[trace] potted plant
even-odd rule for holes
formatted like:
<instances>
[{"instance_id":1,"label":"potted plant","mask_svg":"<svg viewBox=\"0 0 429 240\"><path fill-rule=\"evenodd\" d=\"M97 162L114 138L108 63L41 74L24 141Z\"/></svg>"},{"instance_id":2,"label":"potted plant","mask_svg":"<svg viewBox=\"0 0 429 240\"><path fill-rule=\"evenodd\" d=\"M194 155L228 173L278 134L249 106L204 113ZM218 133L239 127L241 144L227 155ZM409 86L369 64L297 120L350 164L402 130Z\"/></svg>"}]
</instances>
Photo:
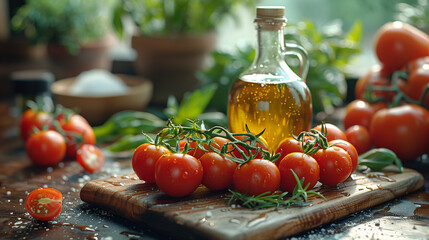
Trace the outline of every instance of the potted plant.
<instances>
[{"instance_id":1,"label":"potted plant","mask_svg":"<svg viewBox=\"0 0 429 240\"><path fill-rule=\"evenodd\" d=\"M21 7L13 17L11 21L12 27L15 31L23 32L30 41L35 44L47 44L47 54L51 69L55 74L57 78L71 77L76 75L83 71L95 68L110 69L111 65L111 60L109 55L109 51L112 41L108 34L111 23L111 15L115 0L64 0L60 1L54 0L29 0L26 4Z\"/></svg>"},{"instance_id":2,"label":"potted plant","mask_svg":"<svg viewBox=\"0 0 429 240\"><path fill-rule=\"evenodd\" d=\"M253 6L252 0L208 0L204 1L196 0L123 0L121 7L115 16L123 16L123 12L129 15L138 28L138 33L133 36L131 46L137 51L137 57L135 61L135 68L139 74L150 79L154 82L154 93L152 101L157 104L165 104L169 95L173 94L177 98L181 99L184 93L196 87L199 82L195 75L204 65L205 61L215 46L216 35L215 30L216 26L221 20L234 15L237 5Z\"/></svg>"}]
</instances>

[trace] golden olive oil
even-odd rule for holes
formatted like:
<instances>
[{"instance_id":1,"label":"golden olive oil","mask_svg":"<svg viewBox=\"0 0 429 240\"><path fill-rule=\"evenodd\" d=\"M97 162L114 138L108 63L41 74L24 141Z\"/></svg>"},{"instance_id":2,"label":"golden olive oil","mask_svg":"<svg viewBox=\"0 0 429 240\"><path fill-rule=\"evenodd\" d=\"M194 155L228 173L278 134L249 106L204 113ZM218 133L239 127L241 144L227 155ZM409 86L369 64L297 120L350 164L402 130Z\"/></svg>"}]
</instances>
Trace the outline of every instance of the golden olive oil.
<instances>
[{"instance_id":1,"label":"golden olive oil","mask_svg":"<svg viewBox=\"0 0 429 240\"><path fill-rule=\"evenodd\" d=\"M279 143L284 139L291 136L292 134L297 135L304 130L309 130L311 125L312 111L311 95L305 83L301 80L273 79L265 75L246 75L236 81L231 90L229 96L228 117L230 130L233 132L246 132L246 125L252 133L256 134L264 130L263 137L267 142L270 151L275 151Z\"/></svg>"}]
</instances>

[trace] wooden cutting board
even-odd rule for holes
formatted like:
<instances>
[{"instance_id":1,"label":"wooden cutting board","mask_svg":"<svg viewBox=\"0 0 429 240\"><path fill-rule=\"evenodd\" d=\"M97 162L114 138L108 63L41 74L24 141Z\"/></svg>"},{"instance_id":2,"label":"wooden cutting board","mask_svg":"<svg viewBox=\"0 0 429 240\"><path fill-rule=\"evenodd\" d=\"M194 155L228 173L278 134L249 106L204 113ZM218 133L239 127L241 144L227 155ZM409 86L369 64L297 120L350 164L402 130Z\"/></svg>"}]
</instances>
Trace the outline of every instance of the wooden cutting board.
<instances>
[{"instance_id":1,"label":"wooden cutting board","mask_svg":"<svg viewBox=\"0 0 429 240\"><path fill-rule=\"evenodd\" d=\"M215 193L202 186L189 196L184 198L171 198L158 189L155 184L144 183L133 174L113 177L91 181L85 184L80 193L81 199L85 202L109 209L115 213L136 222L142 222L161 232L177 237L196 239L277 239L295 234L335 220L419 189L424 185L423 176L414 170L406 169L403 173L385 172L381 174L367 174L357 173L336 188L317 187L316 190L323 194L329 201L316 197L310 197L311 205L303 207L257 210L251 210L235 205L227 205L227 192Z\"/></svg>"}]
</instances>

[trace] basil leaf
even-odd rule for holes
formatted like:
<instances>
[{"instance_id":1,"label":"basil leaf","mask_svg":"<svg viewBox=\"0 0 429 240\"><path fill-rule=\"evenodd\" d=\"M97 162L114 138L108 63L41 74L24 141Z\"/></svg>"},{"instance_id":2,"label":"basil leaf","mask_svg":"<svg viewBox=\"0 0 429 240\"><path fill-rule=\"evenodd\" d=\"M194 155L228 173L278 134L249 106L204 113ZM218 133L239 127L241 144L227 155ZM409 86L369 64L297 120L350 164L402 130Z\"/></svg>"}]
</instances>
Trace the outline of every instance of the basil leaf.
<instances>
[{"instance_id":1,"label":"basil leaf","mask_svg":"<svg viewBox=\"0 0 429 240\"><path fill-rule=\"evenodd\" d=\"M359 165L363 165L375 170L379 170L392 164L394 164L398 167L399 171L399 172L403 172L403 168L401 160L398 158L394 152L388 149L384 148L377 148L369 151L359 156L358 166Z\"/></svg>"}]
</instances>

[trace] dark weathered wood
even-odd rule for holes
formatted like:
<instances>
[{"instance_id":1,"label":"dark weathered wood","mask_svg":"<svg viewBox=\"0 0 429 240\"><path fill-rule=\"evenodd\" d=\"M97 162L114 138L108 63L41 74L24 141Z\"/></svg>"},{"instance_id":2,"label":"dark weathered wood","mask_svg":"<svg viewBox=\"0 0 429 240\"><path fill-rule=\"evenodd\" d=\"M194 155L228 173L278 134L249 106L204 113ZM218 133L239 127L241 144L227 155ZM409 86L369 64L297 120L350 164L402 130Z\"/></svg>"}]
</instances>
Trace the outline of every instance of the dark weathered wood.
<instances>
[{"instance_id":1,"label":"dark weathered wood","mask_svg":"<svg viewBox=\"0 0 429 240\"><path fill-rule=\"evenodd\" d=\"M202 186L189 196L185 198L171 198L158 189L155 184L147 184L140 180L134 175L119 176L91 181L85 184L80 193L81 199L86 202L110 209L117 214L137 222L143 222L163 232L170 232L176 236L213 239L275 239L295 234L335 220L363 209L371 207L419 189L424 185L423 176L414 170L406 169L404 173L389 173L379 176L358 173L336 188L317 188L329 201L324 202L321 198L311 197L312 205L305 207L300 207L260 210L255 211L232 205L227 205L227 200L224 193L214 193Z\"/></svg>"}]
</instances>

